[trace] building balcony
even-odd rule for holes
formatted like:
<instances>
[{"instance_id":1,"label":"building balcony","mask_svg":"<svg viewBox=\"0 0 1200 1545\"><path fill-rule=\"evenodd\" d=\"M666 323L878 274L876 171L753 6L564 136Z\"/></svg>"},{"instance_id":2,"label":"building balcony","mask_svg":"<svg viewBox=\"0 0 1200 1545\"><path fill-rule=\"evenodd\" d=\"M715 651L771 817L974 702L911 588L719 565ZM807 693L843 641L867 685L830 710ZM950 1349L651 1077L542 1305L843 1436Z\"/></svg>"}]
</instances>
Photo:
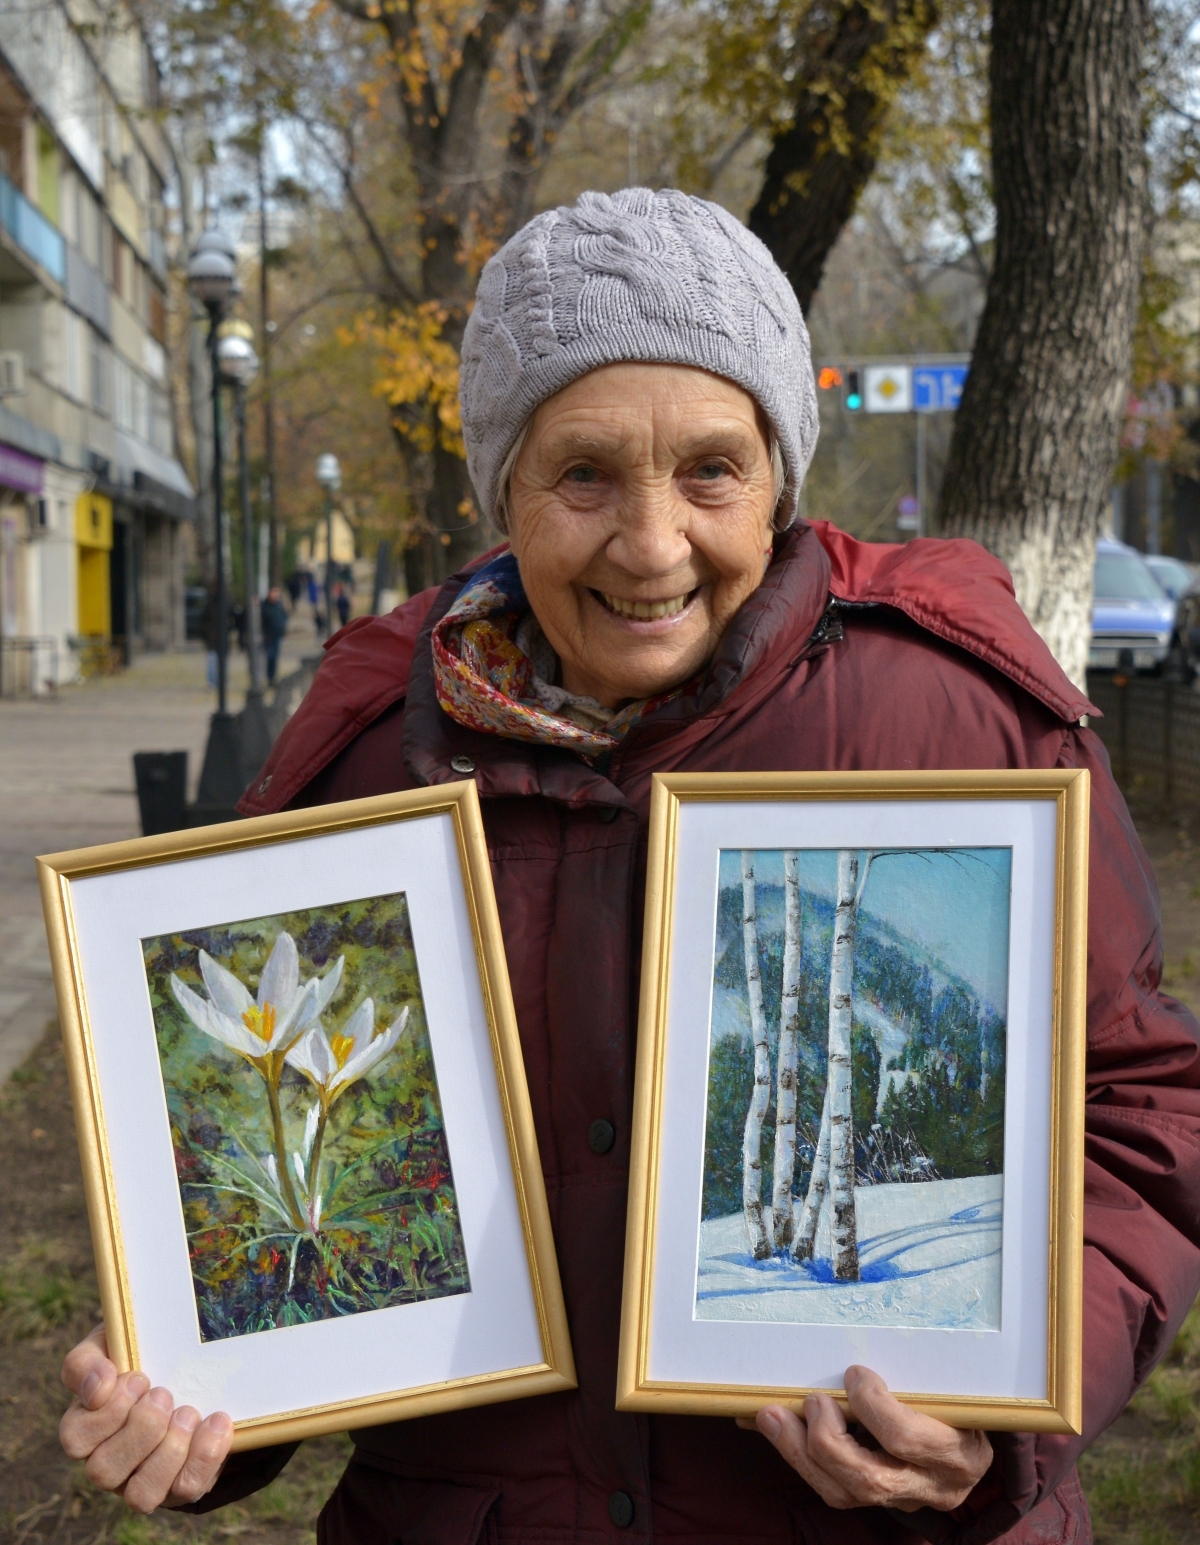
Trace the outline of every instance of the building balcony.
<instances>
[{"instance_id":1,"label":"building balcony","mask_svg":"<svg viewBox=\"0 0 1200 1545\"><path fill-rule=\"evenodd\" d=\"M33 259L60 285L64 283L66 275L66 244L60 232L6 177L0 175L0 225L25 255Z\"/></svg>"}]
</instances>

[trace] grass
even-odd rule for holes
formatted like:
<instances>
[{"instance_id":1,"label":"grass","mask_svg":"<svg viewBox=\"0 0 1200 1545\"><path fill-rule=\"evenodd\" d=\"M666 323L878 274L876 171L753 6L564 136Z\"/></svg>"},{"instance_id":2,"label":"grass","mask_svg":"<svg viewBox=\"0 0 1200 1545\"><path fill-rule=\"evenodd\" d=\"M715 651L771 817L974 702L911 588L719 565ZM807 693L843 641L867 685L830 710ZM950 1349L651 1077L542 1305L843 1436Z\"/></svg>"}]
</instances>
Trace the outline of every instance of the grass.
<instances>
[{"instance_id":1,"label":"grass","mask_svg":"<svg viewBox=\"0 0 1200 1545\"><path fill-rule=\"evenodd\" d=\"M1092 1515L1096 1545L1191 1545L1200 1540L1200 1308L1194 1306L1167 1357L1136 1394L1121 1419L1082 1457L1080 1470Z\"/></svg>"}]
</instances>

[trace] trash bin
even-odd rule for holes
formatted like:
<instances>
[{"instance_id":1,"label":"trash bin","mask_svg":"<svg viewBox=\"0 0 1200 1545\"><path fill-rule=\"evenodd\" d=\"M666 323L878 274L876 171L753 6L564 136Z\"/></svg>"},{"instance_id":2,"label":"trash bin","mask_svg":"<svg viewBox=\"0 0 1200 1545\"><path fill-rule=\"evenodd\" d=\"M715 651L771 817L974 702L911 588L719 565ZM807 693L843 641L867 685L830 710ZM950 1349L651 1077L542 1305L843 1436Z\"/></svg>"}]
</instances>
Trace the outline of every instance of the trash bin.
<instances>
[{"instance_id":1,"label":"trash bin","mask_svg":"<svg viewBox=\"0 0 1200 1545\"><path fill-rule=\"evenodd\" d=\"M183 830L186 825L186 794L188 753L184 751L167 752L140 752L133 755L134 773L143 835L152 835Z\"/></svg>"}]
</instances>

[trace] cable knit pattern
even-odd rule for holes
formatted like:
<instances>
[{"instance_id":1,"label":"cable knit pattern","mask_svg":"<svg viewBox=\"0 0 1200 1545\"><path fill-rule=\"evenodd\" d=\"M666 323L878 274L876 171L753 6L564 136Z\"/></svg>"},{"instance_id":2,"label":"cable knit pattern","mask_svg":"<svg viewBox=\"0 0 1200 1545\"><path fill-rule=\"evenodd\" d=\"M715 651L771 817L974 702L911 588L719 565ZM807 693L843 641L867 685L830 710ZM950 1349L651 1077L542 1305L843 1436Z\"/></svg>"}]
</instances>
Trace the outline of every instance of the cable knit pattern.
<instances>
[{"instance_id":1,"label":"cable knit pattern","mask_svg":"<svg viewBox=\"0 0 1200 1545\"><path fill-rule=\"evenodd\" d=\"M460 394L468 467L483 509L495 513L500 469L523 424L541 402L596 367L619 362L672 363L697 366L737 382L758 401L774 428L789 474L778 523L790 524L817 438L818 414L807 330L794 293L764 245L722 207L677 191L631 188L612 195L584 192L573 207L561 207L535 217L490 260L484 270L463 342Z\"/></svg>"}]
</instances>

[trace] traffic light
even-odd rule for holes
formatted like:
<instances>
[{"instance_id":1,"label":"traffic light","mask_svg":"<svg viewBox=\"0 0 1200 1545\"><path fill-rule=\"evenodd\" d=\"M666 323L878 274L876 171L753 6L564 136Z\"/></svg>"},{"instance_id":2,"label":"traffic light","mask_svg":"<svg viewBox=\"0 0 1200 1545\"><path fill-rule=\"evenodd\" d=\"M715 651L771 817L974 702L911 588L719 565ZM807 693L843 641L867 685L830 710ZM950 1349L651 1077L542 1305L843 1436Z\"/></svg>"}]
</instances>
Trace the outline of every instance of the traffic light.
<instances>
[{"instance_id":1,"label":"traffic light","mask_svg":"<svg viewBox=\"0 0 1200 1545\"><path fill-rule=\"evenodd\" d=\"M820 390L825 391L830 390L843 384L843 375L841 370L836 367L825 366L818 372L817 383Z\"/></svg>"},{"instance_id":2,"label":"traffic light","mask_svg":"<svg viewBox=\"0 0 1200 1545\"><path fill-rule=\"evenodd\" d=\"M858 411L862 409L863 403L859 371L854 368L845 372L845 406L850 411Z\"/></svg>"}]
</instances>

